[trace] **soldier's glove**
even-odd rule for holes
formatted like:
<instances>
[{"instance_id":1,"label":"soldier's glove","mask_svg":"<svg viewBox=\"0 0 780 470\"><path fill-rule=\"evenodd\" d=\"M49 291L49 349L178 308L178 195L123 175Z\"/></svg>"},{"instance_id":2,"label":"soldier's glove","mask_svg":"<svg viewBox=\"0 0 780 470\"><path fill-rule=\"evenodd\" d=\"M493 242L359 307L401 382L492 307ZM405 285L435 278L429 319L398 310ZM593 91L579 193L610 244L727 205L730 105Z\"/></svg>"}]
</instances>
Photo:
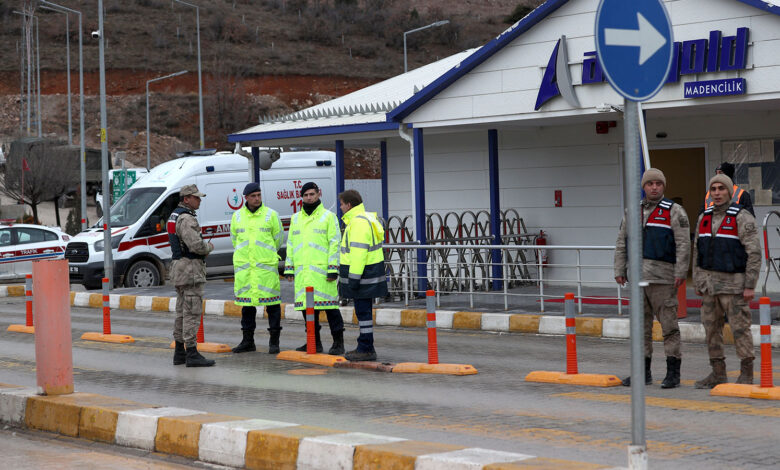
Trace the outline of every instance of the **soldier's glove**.
<instances>
[{"instance_id":1,"label":"soldier's glove","mask_svg":"<svg viewBox=\"0 0 780 470\"><path fill-rule=\"evenodd\" d=\"M349 283L349 288L354 291L358 291L360 286L360 280L358 279L349 279L348 285Z\"/></svg>"},{"instance_id":2,"label":"soldier's glove","mask_svg":"<svg viewBox=\"0 0 780 470\"><path fill-rule=\"evenodd\" d=\"M327 276L327 280L329 281L333 281L337 279L338 277L338 273L328 273Z\"/></svg>"}]
</instances>

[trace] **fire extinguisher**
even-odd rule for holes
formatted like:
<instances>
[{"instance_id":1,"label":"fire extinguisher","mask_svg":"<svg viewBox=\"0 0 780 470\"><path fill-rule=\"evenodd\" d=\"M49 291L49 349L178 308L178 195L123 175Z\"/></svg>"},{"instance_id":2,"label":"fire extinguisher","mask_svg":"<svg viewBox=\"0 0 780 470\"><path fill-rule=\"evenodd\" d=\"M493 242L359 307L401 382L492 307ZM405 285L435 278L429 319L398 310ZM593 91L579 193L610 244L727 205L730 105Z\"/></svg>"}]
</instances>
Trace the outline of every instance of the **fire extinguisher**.
<instances>
[{"instance_id":1,"label":"fire extinguisher","mask_svg":"<svg viewBox=\"0 0 780 470\"><path fill-rule=\"evenodd\" d=\"M534 245L547 245L547 237L544 231L540 229L540 233L535 238ZM543 265L548 265L548 254L546 249L540 249L541 263Z\"/></svg>"}]
</instances>

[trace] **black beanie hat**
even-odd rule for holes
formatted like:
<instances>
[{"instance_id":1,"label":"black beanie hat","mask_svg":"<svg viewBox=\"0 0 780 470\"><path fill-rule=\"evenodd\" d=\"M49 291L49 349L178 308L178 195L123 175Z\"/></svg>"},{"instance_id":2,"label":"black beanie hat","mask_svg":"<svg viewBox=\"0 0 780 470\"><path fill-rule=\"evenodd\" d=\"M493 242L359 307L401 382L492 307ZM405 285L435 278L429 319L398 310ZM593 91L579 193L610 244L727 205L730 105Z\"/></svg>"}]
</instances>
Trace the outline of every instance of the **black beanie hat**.
<instances>
[{"instance_id":1,"label":"black beanie hat","mask_svg":"<svg viewBox=\"0 0 780 470\"><path fill-rule=\"evenodd\" d=\"M715 169L721 171L732 180L734 179L735 167L734 165L728 162L723 162Z\"/></svg>"},{"instance_id":2,"label":"black beanie hat","mask_svg":"<svg viewBox=\"0 0 780 470\"><path fill-rule=\"evenodd\" d=\"M307 191L311 189L315 189L318 193L319 192L319 188L316 183L312 182L306 182L302 187L301 192L301 196Z\"/></svg>"},{"instance_id":3,"label":"black beanie hat","mask_svg":"<svg viewBox=\"0 0 780 470\"><path fill-rule=\"evenodd\" d=\"M259 183L255 182L251 182L246 185L243 191L243 195L246 196L252 193L256 192L261 191Z\"/></svg>"}]
</instances>

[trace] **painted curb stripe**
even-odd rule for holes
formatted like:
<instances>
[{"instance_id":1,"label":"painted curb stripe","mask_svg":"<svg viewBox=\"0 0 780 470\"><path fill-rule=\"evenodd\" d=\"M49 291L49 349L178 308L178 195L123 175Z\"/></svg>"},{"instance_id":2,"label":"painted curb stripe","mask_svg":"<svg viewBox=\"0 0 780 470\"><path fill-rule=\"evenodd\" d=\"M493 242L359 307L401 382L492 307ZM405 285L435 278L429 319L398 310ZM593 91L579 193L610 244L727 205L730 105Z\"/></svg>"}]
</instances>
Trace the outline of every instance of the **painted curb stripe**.
<instances>
[{"instance_id":1,"label":"painted curb stripe","mask_svg":"<svg viewBox=\"0 0 780 470\"><path fill-rule=\"evenodd\" d=\"M352 468L356 446L368 444L377 444L402 441L406 439L355 432L350 433L335 434L327 436L311 437L304 438L299 445L297 464L299 468L321 468L348 469Z\"/></svg>"},{"instance_id":2,"label":"painted curb stripe","mask_svg":"<svg viewBox=\"0 0 780 470\"><path fill-rule=\"evenodd\" d=\"M160 408L148 408L121 412L118 416L115 439L116 444L128 447L134 447L150 451L154 451L155 440L157 432L158 419L163 416L183 416L199 414L204 414L204 412L174 407L162 407Z\"/></svg>"},{"instance_id":3,"label":"painted curb stripe","mask_svg":"<svg viewBox=\"0 0 780 470\"><path fill-rule=\"evenodd\" d=\"M203 424L201 428L199 440L199 459L208 462L235 467L244 467L247 444L247 436L250 431L298 426L298 424L258 419L233 421Z\"/></svg>"}]
</instances>

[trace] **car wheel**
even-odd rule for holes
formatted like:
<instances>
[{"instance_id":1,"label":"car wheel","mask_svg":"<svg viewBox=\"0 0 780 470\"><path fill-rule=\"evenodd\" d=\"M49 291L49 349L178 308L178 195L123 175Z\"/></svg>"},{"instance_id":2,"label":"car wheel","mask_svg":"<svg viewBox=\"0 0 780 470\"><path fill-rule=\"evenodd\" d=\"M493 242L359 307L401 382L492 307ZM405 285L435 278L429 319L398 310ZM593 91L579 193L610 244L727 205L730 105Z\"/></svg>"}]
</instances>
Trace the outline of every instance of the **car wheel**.
<instances>
[{"instance_id":1,"label":"car wheel","mask_svg":"<svg viewBox=\"0 0 780 470\"><path fill-rule=\"evenodd\" d=\"M138 261L131 266L125 277L125 287L151 287L160 285L160 271L154 263L147 261Z\"/></svg>"}]
</instances>

